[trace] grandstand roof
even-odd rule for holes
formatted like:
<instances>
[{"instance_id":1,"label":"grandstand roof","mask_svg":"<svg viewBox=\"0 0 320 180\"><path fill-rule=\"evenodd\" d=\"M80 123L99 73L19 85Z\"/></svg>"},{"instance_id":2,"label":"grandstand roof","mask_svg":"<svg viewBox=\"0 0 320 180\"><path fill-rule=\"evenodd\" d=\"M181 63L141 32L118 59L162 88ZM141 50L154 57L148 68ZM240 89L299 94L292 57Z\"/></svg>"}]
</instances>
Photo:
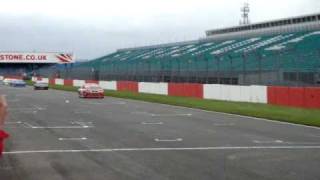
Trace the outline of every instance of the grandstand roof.
<instances>
[{"instance_id":1,"label":"grandstand roof","mask_svg":"<svg viewBox=\"0 0 320 180\"><path fill-rule=\"evenodd\" d=\"M225 28L210 30L206 31L207 38L208 37L213 37L221 35L225 35L235 33L244 33L249 31L253 31L269 29L278 29L286 26L287 30L294 30L296 26L304 25L309 23L310 24L318 25L319 28L320 20L320 13L316 14L314 14L299 16L268 21L250 24L248 25L244 25L236 26Z\"/></svg>"},{"instance_id":2,"label":"grandstand roof","mask_svg":"<svg viewBox=\"0 0 320 180\"><path fill-rule=\"evenodd\" d=\"M242 38L247 38L261 36L280 34L300 32L307 31L316 31L320 30L320 13L316 14L311 14L307 15L281 19L256 23L248 25L243 25L226 28L205 31L207 36L208 37L189 41L187 41L170 43L154 45L129 48L118 49L117 52L148 49L169 47L172 46L180 46L197 43L216 41L231 40Z\"/></svg>"}]
</instances>

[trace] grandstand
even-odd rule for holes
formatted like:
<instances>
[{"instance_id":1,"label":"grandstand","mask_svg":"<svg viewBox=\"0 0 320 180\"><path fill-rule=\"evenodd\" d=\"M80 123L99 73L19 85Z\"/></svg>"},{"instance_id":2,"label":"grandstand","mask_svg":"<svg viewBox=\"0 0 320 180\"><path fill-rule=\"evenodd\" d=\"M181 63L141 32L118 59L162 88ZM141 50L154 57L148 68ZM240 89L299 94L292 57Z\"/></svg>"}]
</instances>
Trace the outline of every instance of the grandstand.
<instances>
[{"instance_id":1,"label":"grandstand","mask_svg":"<svg viewBox=\"0 0 320 180\"><path fill-rule=\"evenodd\" d=\"M190 41L134 48L120 49L113 53L73 67L73 70L68 72L68 77L87 79L143 81L148 82L187 82L198 83L241 84L282 85L320 85L320 14L309 15L234 27L222 29L206 31L207 38Z\"/></svg>"}]
</instances>

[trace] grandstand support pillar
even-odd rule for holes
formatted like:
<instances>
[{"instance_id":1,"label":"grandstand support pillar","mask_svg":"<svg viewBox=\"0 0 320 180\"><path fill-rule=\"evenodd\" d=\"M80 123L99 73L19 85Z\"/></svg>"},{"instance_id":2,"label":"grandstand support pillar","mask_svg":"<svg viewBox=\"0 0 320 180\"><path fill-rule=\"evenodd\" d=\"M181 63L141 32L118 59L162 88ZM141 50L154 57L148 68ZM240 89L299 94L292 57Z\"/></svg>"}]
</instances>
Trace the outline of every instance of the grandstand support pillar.
<instances>
[{"instance_id":1,"label":"grandstand support pillar","mask_svg":"<svg viewBox=\"0 0 320 180\"><path fill-rule=\"evenodd\" d=\"M164 69L163 64L161 60L159 60L160 68L160 82L164 82Z\"/></svg>"},{"instance_id":2,"label":"grandstand support pillar","mask_svg":"<svg viewBox=\"0 0 320 180\"><path fill-rule=\"evenodd\" d=\"M258 77L259 85L262 85L262 63L263 55L258 52L256 52L257 57L258 61L258 69L259 73L258 71Z\"/></svg>"},{"instance_id":3,"label":"grandstand support pillar","mask_svg":"<svg viewBox=\"0 0 320 180\"><path fill-rule=\"evenodd\" d=\"M220 84L220 58L217 54L215 57L216 67L217 68L215 74L217 80L217 84Z\"/></svg>"},{"instance_id":4,"label":"grandstand support pillar","mask_svg":"<svg viewBox=\"0 0 320 180\"><path fill-rule=\"evenodd\" d=\"M320 85L320 49L318 49L318 58L317 56L318 61L317 72L316 80L315 84Z\"/></svg>"},{"instance_id":5,"label":"grandstand support pillar","mask_svg":"<svg viewBox=\"0 0 320 180\"><path fill-rule=\"evenodd\" d=\"M281 66L280 68L281 65L280 60L281 62L282 54L283 53L280 49L278 56L278 58L276 60L276 64L277 68L276 66L277 81L278 86L279 85L281 81L280 78L280 72Z\"/></svg>"},{"instance_id":6,"label":"grandstand support pillar","mask_svg":"<svg viewBox=\"0 0 320 180\"><path fill-rule=\"evenodd\" d=\"M180 82L181 76L181 63L179 59L177 57L178 69L177 82Z\"/></svg>"},{"instance_id":7,"label":"grandstand support pillar","mask_svg":"<svg viewBox=\"0 0 320 180\"><path fill-rule=\"evenodd\" d=\"M206 84L210 83L209 82L209 57L208 59L205 55L206 70Z\"/></svg>"},{"instance_id":8,"label":"grandstand support pillar","mask_svg":"<svg viewBox=\"0 0 320 180\"><path fill-rule=\"evenodd\" d=\"M194 66L195 66L192 71L192 77L194 77L193 81L195 82L193 83L204 83L203 78L203 71L202 73L199 69L199 67L197 59L190 59L194 62ZM200 76L196 74L198 73L196 72L201 72L197 74L201 74Z\"/></svg>"},{"instance_id":9,"label":"grandstand support pillar","mask_svg":"<svg viewBox=\"0 0 320 180\"><path fill-rule=\"evenodd\" d=\"M133 79L137 80L138 78L138 60L135 64L135 78Z\"/></svg>"},{"instance_id":10,"label":"grandstand support pillar","mask_svg":"<svg viewBox=\"0 0 320 180\"><path fill-rule=\"evenodd\" d=\"M230 81L229 79L231 85L232 83L233 85L233 81L232 81L234 73L233 70L233 58L230 54L228 57L230 61L230 66L229 75Z\"/></svg>"},{"instance_id":11,"label":"grandstand support pillar","mask_svg":"<svg viewBox=\"0 0 320 180\"><path fill-rule=\"evenodd\" d=\"M170 74L170 78L169 82L173 82L173 73L172 60L169 60Z\"/></svg>"},{"instance_id":12,"label":"grandstand support pillar","mask_svg":"<svg viewBox=\"0 0 320 180\"><path fill-rule=\"evenodd\" d=\"M114 80L114 77L113 77L115 73L114 70L114 62L111 62L111 76L108 78L111 78L107 80Z\"/></svg>"},{"instance_id":13,"label":"grandstand support pillar","mask_svg":"<svg viewBox=\"0 0 320 180\"><path fill-rule=\"evenodd\" d=\"M300 80L300 73L298 68L297 67L299 63L298 61L303 59L303 57L300 53L298 56L299 57L294 58L295 67L296 81L296 86L299 86Z\"/></svg>"},{"instance_id":14,"label":"grandstand support pillar","mask_svg":"<svg viewBox=\"0 0 320 180\"><path fill-rule=\"evenodd\" d=\"M188 71L187 75L186 80L189 84L191 81L191 77L190 79L191 76L189 75L192 75L192 72L190 67L192 67L191 63L193 62L189 59L187 62L187 73Z\"/></svg>"},{"instance_id":15,"label":"grandstand support pillar","mask_svg":"<svg viewBox=\"0 0 320 180\"><path fill-rule=\"evenodd\" d=\"M244 53L242 57L243 59L242 70L243 74L242 72L243 76L243 84L246 84L247 83L246 78L246 72L247 74L246 69L246 61L247 55Z\"/></svg>"},{"instance_id":16,"label":"grandstand support pillar","mask_svg":"<svg viewBox=\"0 0 320 180\"><path fill-rule=\"evenodd\" d=\"M148 73L146 77L147 78L147 82L151 81L152 83L152 74L151 65L151 61L149 60L147 60Z\"/></svg>"},{"instance_id":17,"label":"grandstand support pillar","mask_svg":"<svg viewBox=\"0 0 320 180\"><path fill-rule=\"evenodd\" d=\"M125 69L125 73L124 71L125 75L125 80L129 80L129 63L124 63Z\"/></svg>"}]
</instances>

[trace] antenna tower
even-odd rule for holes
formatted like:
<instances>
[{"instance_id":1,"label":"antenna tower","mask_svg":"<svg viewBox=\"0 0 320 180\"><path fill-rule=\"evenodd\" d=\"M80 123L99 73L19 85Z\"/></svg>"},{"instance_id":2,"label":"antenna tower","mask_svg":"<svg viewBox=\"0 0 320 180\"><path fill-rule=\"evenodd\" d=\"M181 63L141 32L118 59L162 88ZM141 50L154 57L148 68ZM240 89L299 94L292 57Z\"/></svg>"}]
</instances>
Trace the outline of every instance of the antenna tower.
<instances>
[{"instance_id":1,"label":"antenna tower","mask_svg":"<svg viewBox=\"0 0 320 180\"><path fill-rule=\"evenodd\" d=\"M244 3L244 6L240 9L241 13L242 20L241 18L240 22L240 25L246 25L250 24L249 15L250 10L249 3Z\"/></svg>"}]
</instances>

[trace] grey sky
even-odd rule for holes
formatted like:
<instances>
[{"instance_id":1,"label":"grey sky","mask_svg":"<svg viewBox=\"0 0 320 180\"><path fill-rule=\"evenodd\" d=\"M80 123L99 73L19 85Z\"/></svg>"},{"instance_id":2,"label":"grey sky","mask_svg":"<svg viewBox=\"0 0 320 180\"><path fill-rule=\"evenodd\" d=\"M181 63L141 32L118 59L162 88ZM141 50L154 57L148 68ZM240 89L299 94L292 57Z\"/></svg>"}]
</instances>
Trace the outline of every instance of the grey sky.
<instances>
[{"instance_id":1,"label":"grey sky","mask_svg":"<svg viewBox=\"0 0 320 180\"><path fill-rule=\"evenodd\" d=\"M131 47L187 40L202 38L205 30L237 25L240 18L240 7L246 0L125 0L9 0L0 0L0 24L1 42L0 47L1 51L71 51L75 53L77 57L81 59L98 57L114 51L119 48ZM254 22L307 14L320 12L320 0L247 0L251 7L250 20Z\"/></svg>"}]
</instances>

